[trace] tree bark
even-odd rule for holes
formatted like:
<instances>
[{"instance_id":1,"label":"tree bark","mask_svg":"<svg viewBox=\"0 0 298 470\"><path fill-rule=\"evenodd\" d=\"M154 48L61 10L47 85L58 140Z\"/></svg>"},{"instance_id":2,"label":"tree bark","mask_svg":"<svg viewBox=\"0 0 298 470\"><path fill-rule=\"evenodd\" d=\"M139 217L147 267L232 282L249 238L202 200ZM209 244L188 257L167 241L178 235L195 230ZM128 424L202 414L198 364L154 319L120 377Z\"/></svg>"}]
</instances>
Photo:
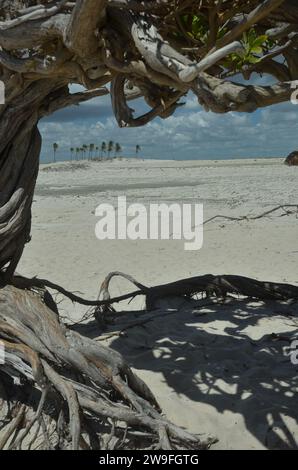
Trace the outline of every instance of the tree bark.
<instances>
[{"instance_id":1,"label":"tree bark","mask_svg":"<svg viewBox=\"0 0 298 470\"><path fill-rule=\"evenodd\" d=\"M16 76L14 75L7 81L6 94L6 104L0 107L0 270L6 267L7 280L13 275L23 251L25 244L30 240L31 220L31 208L38 171L41 146L41 137L37 127L38 121L47 97L51 96L51 92L55 89L55 85L49 81L43 80L28 85L16 83Z\"/></svg>"},{"instance_id":2,"label":"tree bark","mask_svg":"<svg viewBox=\"0 0 298 470\"><path fill-rule=\"evenodd\" d=\"M31 206L38 170L41 138L36 124L32 129L26 131L23 135L19 134L13 141L8 143L1 154L0 167L0 186L1 190L0 203L0 269L7 265L6 275L8 280L13 274L22 254L25 244L30 240L31 220ZM22 169L26 169L23 173Z\"/></svg>"}]
</instances>

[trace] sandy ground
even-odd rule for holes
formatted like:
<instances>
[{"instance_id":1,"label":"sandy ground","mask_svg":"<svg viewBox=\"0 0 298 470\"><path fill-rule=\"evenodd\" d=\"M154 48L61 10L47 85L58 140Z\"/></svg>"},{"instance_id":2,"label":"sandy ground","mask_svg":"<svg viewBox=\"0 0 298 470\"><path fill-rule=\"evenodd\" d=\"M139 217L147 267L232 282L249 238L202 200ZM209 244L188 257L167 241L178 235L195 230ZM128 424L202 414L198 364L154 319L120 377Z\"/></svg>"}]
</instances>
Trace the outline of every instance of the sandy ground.
<instances>
[{"instance_id":1,"label":"sandy ground","mask_svg":"<svg viewBox=\"0 0 298 470\"><path fill-rule=\"evenodd\" d=\"M95 236L95 208L101 203L115 203L117 196L126 195L128 202L147 204L154 202L204 203L204 219L220 214L230 216L257 215L278 205L298 203L298 168L288 168L278 159L271 160L213 161L129 161L61 163L41 166L33 208L32 242L27 246L18 271L28 276L38 275L61 284L69 290L81 292L85 297L94 298L105 275L114 270L129 273L148 286L201 274L236 274L255 277L262 280L298 283L298 248L297 235L298 221L295 215L280 217L276 214L256 221L235 222L218 219L205 226L203 248L197 251L184 251L184 241L98 240ZM289 344L286 340L274 340L272 333L281 333L292 340L297 336L298 316L297 305L248 302L233 300L219 306L203 300L194 304L164 305L153 315L141 313L141 320L150 320L143 325L129 329L124 338L116 332L139 316L136 312L124 316L122 321L109 328L115 335L105 342L123 353L129 363L153 390L164 411L170 419L196 433L217 435L219 442L214 447L220 449L298 448L297 408L298 366L293 365L283 349ZM86 310L81 307L71 308L66 302L59 305L64 316L78 320ZM112 293L116 295L132 290L127 283L114 279ZM132 311L143 308L142 299L129 306Z\"/></svg>"}]
</instances>

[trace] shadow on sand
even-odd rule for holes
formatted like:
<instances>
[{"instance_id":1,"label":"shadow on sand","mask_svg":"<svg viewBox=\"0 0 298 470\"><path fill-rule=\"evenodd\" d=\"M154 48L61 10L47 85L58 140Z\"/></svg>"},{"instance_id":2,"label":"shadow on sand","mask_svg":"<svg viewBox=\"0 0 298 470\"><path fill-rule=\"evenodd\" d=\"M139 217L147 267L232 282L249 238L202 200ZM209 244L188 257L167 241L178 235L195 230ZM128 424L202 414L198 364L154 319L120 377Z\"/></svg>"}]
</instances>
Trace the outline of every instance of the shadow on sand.
<instances>
[{"instance_id":1,"label":"shadow on sand","mask_svg":"<svg viewBox=\"0 0 298 470\"><path fill-rule=\"evenodd\" d=\"M298 365L294 365L284 351L297 336L298 316L297 304L265 303L233 299L221 304L206 301L190 302L173 311L165 307L151 313L133 312L119 316L103 335L108 336L112 334L109 341L110 346L121 353L133 368L160 373L170 389L180 396L184 396L193 401L210 405L216 414L216 419L220 420L226 410L243 417L246 430L250 433L264 446L271 449L298 449L298 408L297 404L298 378ZM81 333L90 335L90 325L80 326ZM122 328L126 329L124 336L115 334Z\"/></svg>"}]
</instances>

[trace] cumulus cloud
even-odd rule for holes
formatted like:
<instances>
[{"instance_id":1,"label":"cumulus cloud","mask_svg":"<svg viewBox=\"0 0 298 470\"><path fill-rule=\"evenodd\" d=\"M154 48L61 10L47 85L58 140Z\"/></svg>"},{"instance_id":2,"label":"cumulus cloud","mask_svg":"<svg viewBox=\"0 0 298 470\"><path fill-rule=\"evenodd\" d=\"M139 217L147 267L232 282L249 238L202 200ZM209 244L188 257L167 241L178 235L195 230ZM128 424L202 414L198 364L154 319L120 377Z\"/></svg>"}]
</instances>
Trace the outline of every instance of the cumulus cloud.
<instances>
[{"instance_id":1,"label":"cumulus cloud","mask_svg":"<svg viewBox=\"0 0 298 470\"><path fill-rule=\"evenodd\" d=\"M257 157L284 156L297 148L297 128L298 107L290 103L283 104L248 114L229 113L225 115L219 115L205 112L199 105L194 95L190 94L186 98L184 107L179 109L175 115L165 120L157 119L143 128L119 129L112 114L109 96L103 97L70 109L62 111L40 123L40 129L44 139L42 154L43 161L49 161L52 157L52 142L59 143L58 159L69 159L69 148L91 143L100 146L102 141L112 140L120 143L123 148L123 155L128 156L134 155L135 147L138 143L142 148L142 156L146 158L165 158L188 159ZM132 105L136 110L138 114L145 112L148 108L139 101Z\"/></svg>"}]
</instances>

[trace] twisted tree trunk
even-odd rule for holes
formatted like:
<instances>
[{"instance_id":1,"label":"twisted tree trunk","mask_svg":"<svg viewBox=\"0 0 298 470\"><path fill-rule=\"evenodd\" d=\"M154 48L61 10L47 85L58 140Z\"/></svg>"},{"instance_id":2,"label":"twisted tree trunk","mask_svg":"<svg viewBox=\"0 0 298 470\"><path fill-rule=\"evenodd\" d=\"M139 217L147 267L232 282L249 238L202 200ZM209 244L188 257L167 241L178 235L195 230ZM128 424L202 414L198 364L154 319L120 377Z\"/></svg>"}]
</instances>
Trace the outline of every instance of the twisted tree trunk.
<instances>
[{"instance_id":1,"label":"twisted tree trunk","mask_svg":"<svg viewBox=\"0 0 298 470\"><path fill-rule=\"evenodd\" d=\"M6 274L7 281L12 276L15 270L23 251L25 243L30 240L31 220L31 207L34 189L38 172L40 145L41 147L41 138L36 124L33 129L26 130L23 135L18 135L13 141L9 141L2 154L1 162L0 187L5 189L1 191L0 200L0 269L7 265ZM28 170L23 172L23 167Z\"/></svg>"},{"instance_id":2,"label":"twisted tree trunk","mask_svg":"<svg viewBox=\"0 0 298 470\"><path fill-rule=\"evenodd\" d=\"M35 81L22 82L21 78L16 74L6 79L6 98L5 105L0 106L0 270L5 268L7 281L12 276L21 257L25 244L30 241L31 221L31 207L39 165L39 158L41 147L41 137L37 126L40 118L68 105L84 101L96 96L100 96L108 92L104 88L70 95L66 80L42 79Z\"/></svg>"},{"instance_id":3,"label":"twisted tree trunk","mask_svg":"<svg viewBox=\"0 0 298 470\"><path fill-rule=\"evenodd\" d=\"M53 85L45 80L27 85L16 82L16 76L11 76L7 82L5 105L0 107L0 269L6 268L6 276L8 280L13 274L21 256L25 245L30 240L31 220L31 207L38 170L41 145L41 138L37 126L38 121L47 96L51 93Z\"/></svg>"}]
</instances>

